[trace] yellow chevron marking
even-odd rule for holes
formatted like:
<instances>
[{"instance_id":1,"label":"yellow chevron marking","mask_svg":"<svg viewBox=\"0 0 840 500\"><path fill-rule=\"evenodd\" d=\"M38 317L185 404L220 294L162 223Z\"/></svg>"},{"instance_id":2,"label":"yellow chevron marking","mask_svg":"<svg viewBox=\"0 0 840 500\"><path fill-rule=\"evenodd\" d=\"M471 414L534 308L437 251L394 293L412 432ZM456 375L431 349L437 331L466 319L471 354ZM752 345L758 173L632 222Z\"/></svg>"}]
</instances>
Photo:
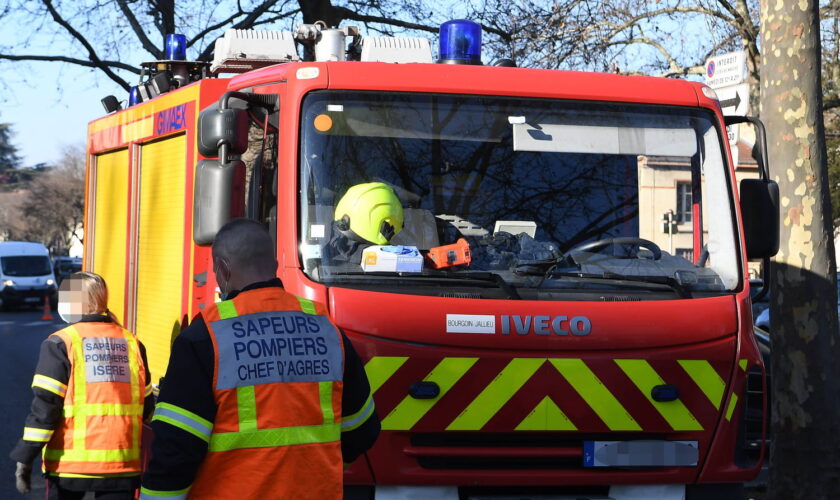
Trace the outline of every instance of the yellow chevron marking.
<instances>
[{"instance_id":1,"label":"yellow chevron marking","mask_svg":"<svg viewBox=\"0 0 840 500\"><path fill-rule=\"evenodd\" d=\"M738 400L738 396L733 392L731 395L727 410L726 411L726 421L730 421L735 409Z\"/></svg>"},{"instance_id":2,"label":"yellow chevron marking","mask_svg":"<svg viewBox=\"0 0 840 500\"><path fill-rule=\"evenodd\" d=\"M714 406L719 411L724 396L725 383L709 362L704 360L679 360L678 362L686 372Z\"/></svg>"},{"instance_id":3,"label":"yellow chevron marking","mask_svg":"<svg viewBox=\"0 0 840 500\"><path fill-rule=\"evenodd\" d=\"M514 395L531 377L544 362L545 358L514 358L495 378L464 410L458 417L449 424L446 430L480 430Z\"/></svg>"},{"instance_id":4,"label":"yellow chevron marking","mask_svg":"<svg viewBox=\"0 0 840 500\"><path fill-rule=\"evenodd\" d=\"M575 426L549 396L546 396L520 423L514 430L521 431L569 431L578 430Z\"/></svg>"},{"instance_id":5,"label":"yellow chevron marking","mask_svg":"<svg viewBox=\"0 0 840 500\"><path fill-rule=\"evenodd\" d=\"M655 401L651 394L653 387L666 383L646 360L636 359L616 359L615 361L648 400L657 410L675 431L682 431L703 430L702 426L679 399L673 401L663 402Z\"/></svg>"},{"instance_id":6,"label":"yellow chevron marking","mask_svg":"<svg viewBox=\"0 0 840 500\"><path fill-rule=\"evenodd\" d=\"M365 368L369 381L371 394L375 393L402 365L407 361L408 357L373 357L365 364Z\"/></svg>"},{"instance_id":7,"label":"yellow chevron marking","mask_svg":"<svg viewBox=\"0 0 840 500\"><path fill-rule=\"evenodd\" d=\"M743 372L747 370L748 360L746 359L742 359L740 360L739 361L739 365Z\"/></svg>"},{"instance_id":8,"label":"yellow chevron marking","mask_svg":"<svg viewBox=\"0 0 840 500\"><path fill-rule=\"evenodd\" d=\"M445 358L422 380L436 383L440 388L440 394L435 399L416 399L408 395L384 418L381 425L383 430L407 430L412 428L451 388L476 362L479 358Z\"/></svg>"},{"instance_id":9,"label":"yellow chevron marking","mask_svg":"<svg viewBox=\"0 0 840 500\"><path fill-rule=\"evenodd\" d=\"M614 431L624 431L643 430L640 426L584 362L580 359L551 359L550 361L608 427Z\"/></svg>"}]
</instances>

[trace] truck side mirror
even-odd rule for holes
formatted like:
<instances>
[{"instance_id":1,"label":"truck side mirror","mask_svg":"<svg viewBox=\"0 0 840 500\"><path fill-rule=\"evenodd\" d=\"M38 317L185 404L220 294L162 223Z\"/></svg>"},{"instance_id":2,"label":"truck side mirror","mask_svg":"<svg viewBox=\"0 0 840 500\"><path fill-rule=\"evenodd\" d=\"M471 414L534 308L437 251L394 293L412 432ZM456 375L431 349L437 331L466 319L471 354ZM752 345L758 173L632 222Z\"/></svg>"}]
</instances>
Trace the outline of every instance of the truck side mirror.
<instances>
[{"instance_id":1,"label":"truck side mirror","mask_svg":"<svg viewBox=\"0 0 840 500\"><path fill-rule=\"evenodd\" d=\"M220 148L227 146L226 155L238 155L243 153L247 150L248 142L248 136L249 118L246 110L237 108L219 109L213 105L199 112L198 125L197 144L199 153L206 157L219 157Z\"/></svg>"},{"instance_id":2,"label":"truck side mirror","mask_svg":"<svg viewBox=\"0 0 840 500\"><path fill-rule=\"evenodd\" d=\"M233 219L244 215L245 184L245 164L241 161L231 161L223 164L218 160L201 160L196 166L193 207L193 239L197 245L208 245L212 244L218 231L224 224Z\"/></svg>"},{"instance_id":3,"label":"truck side mirror","mask_svg":"<svg viewBox=\"0 0 840 500\"><path fill-rule=\"evenodd\" d=\"M759 179L743 179L740 183L740 202L745 234L747 255L749 260L769 258L775 256L779 249L780 231L779 226L780 222L779 187L775 181Z\"/></svg>"}]
</instances>

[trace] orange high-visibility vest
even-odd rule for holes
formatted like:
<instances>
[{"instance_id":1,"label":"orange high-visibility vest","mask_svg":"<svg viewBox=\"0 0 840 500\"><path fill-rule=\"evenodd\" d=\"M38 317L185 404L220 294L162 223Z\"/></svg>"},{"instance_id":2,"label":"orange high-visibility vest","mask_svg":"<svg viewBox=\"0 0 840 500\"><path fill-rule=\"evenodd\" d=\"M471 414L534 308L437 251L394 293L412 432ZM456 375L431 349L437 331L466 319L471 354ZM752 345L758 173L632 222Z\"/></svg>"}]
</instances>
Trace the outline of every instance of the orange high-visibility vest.
<instances>
[{"instance_id":1,"label":"orange high-visibility vest","mask_svg":"<svg viewBox=\"0 0 840 500\"><path fill-rule=\"evenodd\" d=\"M99 322L85 322L69 326L53 334L64 342L70 365L70 374L63 407L63 418L43 451L43 470L50 474L69 477L90 475L94 476L120 474L131 475L140 473L140 439L144 401L147 390L146 371L135 335L113 323Z\"/></svg>"},{"instance_id":2,"label":"orange high-visibility vest","mask_svg":"<svg viewBox=\"0 0 840 500\"><path fill-rule=\"evenodd\" d=\"M217 413L208 436L208 453L189 492L189 498L285 498L340 499L342 495L343 467L340 443L341 406L344 354L341 336L321 305L291 295L276 286L247 291L233 299L216 304L203 313L215 350L214 393Z\"/></svg>"}]
</instances>

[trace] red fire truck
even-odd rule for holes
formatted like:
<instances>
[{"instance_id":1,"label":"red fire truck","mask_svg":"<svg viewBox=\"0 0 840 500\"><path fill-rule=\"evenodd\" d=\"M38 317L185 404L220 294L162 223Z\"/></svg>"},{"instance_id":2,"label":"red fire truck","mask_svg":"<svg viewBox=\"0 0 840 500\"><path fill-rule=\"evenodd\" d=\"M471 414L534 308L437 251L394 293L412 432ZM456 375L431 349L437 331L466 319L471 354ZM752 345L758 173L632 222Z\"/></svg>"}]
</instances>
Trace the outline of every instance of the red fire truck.
<instances>
[{"instance_id":1,"label":"red fire truck","mask_svg":"<svg viewBox=\"0 0 840 500\"><path fill-rule=\"evenodd\" d=\"M720 105L713 91L700 83L671 79L521 68L508 61L481 65L480 32L469 22L455 21L443 26L439 59L434 62L428 41L416 38L360 37L356 29L305 25L292 32L231 31L218 41L213 64L188 62L176 53L144 67L144 81L132 91L129 105L89 124L85 268L103 275L111 287L109 307L146 344L154 379L164 375L172 339L200 311L219 299L208 246L220 226L234 216L263 222L275 239L280 276L288 292L324 303L364 359L383 432L370 452L346 470L347 498L563 498L662 499L739 498L740 484L757 476L765 455L766 395L765 369L753 335L747 260L771 257L778 247L777 186L767 177L766 154L758 155L759 178L736 181ZM445 245L470 255L438 266L426 259L420 269L372 271L340 250L345 233L336 221L335 206L350 187L371 181L390 185L403 207L404 226L388 243L426 257Z\"/></svg>"}]
</instances>

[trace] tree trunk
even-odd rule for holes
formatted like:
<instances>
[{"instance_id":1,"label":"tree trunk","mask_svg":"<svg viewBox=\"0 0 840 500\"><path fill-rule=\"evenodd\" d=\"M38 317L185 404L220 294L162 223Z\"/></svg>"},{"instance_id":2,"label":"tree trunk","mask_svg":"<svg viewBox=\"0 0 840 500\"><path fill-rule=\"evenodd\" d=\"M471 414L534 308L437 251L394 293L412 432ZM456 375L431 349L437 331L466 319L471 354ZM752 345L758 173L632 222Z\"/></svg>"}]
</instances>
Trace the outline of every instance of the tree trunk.
<instances>
[{"instance_id":1,"label":"tree trunk","mask_svg":"<svg viewBox=\"0 0 840 500\"><path fill-rule=\"evenodd\" d=\"M762 53L761 82L762 117L767 127L771 175L781 186L781 248L772 267L773 299L771 304L773 405L771 468L768 499L834 499L840 490L840 432L836 423L840 412L840 362L837 358L838 328L836 276L822 109L818 1L814 0L763 0L761 5Z\"/></svg>"},{"instance_id":2,"label":"tree trunk","mask_svg":"<svg viewBox=\"0 0 840 500\"><path fill-rule=\"evenodd\" d=\"M330 0L299 0L299 4L302 12L303 22L307 24L313 24L318 21L324 21L328 27L338 27L342 19L337 10L332 4Z\"/></svg>"},{"instance_id":3,"label":"tree trunk","mask_svg":"<svg viewBox=\"0 0 840 500\"><path fill-rule=\"evenodd\" d=\"M160 28L163 41L165 43L165 36L168 34L182 33L186 27L182 27L180 32L175 22L175 0L157 0ZM161 47L165 46L162 42Z\"/></svg>"}]
</instances>

